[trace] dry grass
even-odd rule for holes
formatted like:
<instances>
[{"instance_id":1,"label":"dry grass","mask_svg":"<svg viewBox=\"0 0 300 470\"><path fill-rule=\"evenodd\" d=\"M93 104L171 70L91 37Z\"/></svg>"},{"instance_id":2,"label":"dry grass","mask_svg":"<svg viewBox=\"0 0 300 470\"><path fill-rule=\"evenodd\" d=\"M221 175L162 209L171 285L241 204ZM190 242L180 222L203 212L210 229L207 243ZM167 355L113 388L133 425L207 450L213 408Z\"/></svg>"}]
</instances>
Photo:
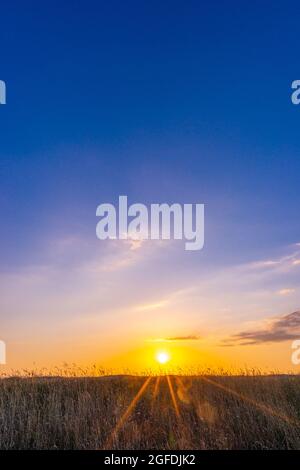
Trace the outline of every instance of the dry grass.
<instances>
[{"instance_id":1,"label":"dry grass","mask_svg":"<svg viewBox=\"0 0 300 470\"><path fill-rule=\"evenodd\" d=\"M0 380L0 449L7 449L203 449L300 449L300 376L255 376L173 376L148 379L144 377L124 376L90 378L4 378Z\"/></svg>"}]
</instances>

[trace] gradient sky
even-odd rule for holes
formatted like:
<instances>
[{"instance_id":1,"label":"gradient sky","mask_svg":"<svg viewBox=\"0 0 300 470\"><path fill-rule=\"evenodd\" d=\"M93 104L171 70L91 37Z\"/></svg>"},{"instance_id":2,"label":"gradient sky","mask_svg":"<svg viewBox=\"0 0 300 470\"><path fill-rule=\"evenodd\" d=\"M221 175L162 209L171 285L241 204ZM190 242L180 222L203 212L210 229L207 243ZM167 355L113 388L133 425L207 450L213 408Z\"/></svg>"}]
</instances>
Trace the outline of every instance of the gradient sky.
<instances>
[{"instance_id":1,"label":"gradient sky","mask_svg":"<svg viewBox=\"0 0 300 470\"><path fill-rule=\"evenodd\" d=\"M240 345L241 339L233 336L248 331L272 330L275 320L299 309L300 240L299 142L300 107L291 104L291 82L299 77L299 5L295 2L252 2L241 7L241 2L158 1L148 2L95 1L29 2L14 1L1 4L1 55L0 78L7 84L7 105L0 107L0 200L1 220L0 243L0 336L8 345L8 367L51 366L66 361L80 364L103 363L123 367L136 366L135 358L144 358L142 351L156 347L156 338L171 338L166 347L185 349L175 357L187 358L185 363L250 365L290 369L290 342L278 337L257 344ZM206 204L205 248L199 252L186 252L182 242L101 242L95 237L96 207L103 202L116 203L120 194L128 195L129 202L194 202Z\"/></svg>"}]
</instances>

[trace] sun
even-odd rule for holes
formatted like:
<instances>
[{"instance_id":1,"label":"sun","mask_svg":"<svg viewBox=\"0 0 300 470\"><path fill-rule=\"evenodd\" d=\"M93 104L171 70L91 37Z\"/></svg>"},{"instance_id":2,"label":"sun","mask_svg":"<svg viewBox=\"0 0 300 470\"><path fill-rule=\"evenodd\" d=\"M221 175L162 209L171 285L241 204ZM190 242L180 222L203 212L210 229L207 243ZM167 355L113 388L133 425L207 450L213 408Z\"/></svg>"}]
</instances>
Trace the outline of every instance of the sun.
<instances>
[{"instance_id":1,"label":"sun","mask_svg":"<svg viewBox=\"0 0 300 470\"><path fill-rule=\"evenodd\" d=\"M170 357L169 353L164 351L161 351L156 353L156 359L158 363L162 364L162 365L167 363L170 359Z\"/></svg>"}]
</instances>

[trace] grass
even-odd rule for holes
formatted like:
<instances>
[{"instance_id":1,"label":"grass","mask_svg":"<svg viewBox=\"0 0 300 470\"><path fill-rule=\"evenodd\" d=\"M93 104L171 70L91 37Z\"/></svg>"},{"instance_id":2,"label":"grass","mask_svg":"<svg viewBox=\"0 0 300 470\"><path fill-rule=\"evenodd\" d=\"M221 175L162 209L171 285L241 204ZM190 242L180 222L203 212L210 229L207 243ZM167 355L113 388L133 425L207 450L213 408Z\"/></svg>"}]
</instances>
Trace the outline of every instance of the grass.
<instances>
[{"instance_id":1,"label":"grass","mask_svg":"<svg viewBox=\"0 0 300 470\"><path fill-rule=\"evenodd\" d=\"M210 449L300 449L300 377L291 375L263 376L258 375L240 376L222 376L205 375L201 376L138 377L130 376L84 377L71 378L53 377L0 378L0 449Z\"/></svg>"}]
</instances>

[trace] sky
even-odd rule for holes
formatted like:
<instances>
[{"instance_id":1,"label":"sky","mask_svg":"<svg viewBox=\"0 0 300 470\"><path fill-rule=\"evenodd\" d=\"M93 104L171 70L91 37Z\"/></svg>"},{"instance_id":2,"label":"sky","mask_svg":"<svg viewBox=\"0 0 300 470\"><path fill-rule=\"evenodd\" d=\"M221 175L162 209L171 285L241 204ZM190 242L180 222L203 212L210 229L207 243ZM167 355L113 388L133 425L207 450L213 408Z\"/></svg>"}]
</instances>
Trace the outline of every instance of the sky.
<instances>
[{"instance_id":1,"label":"sky","mask_svg":"<svg viewBox=\"0 0 300 470\"><path fill-rule=\"evenodd\" d=\"M299 151L300 108L291 103L291 82L299 78L299 7L296 2L252 2L242 7L240 2L159 1L155 2L88 1L62 2L12 1L1 5L1 50L0 79L7 83L7 105L0 105L0 200L1 220L0 243L0 337L7 345L7 366L0 366L4 371L59 366L64 363L89 367L92 363L116 370L139 370L154 367L153 355L158 348L170 351L174 367L255 367L271 370L300 370L291 361L291 340L300 336L299 289L300 262L299 179L300 166ZM200 252L186 252L182 241L101 241L96 238L96 207L103 202L117 203L119 195L127 195L130 203L205 203L205 246Z\"/></svg>"}]
</instances>

